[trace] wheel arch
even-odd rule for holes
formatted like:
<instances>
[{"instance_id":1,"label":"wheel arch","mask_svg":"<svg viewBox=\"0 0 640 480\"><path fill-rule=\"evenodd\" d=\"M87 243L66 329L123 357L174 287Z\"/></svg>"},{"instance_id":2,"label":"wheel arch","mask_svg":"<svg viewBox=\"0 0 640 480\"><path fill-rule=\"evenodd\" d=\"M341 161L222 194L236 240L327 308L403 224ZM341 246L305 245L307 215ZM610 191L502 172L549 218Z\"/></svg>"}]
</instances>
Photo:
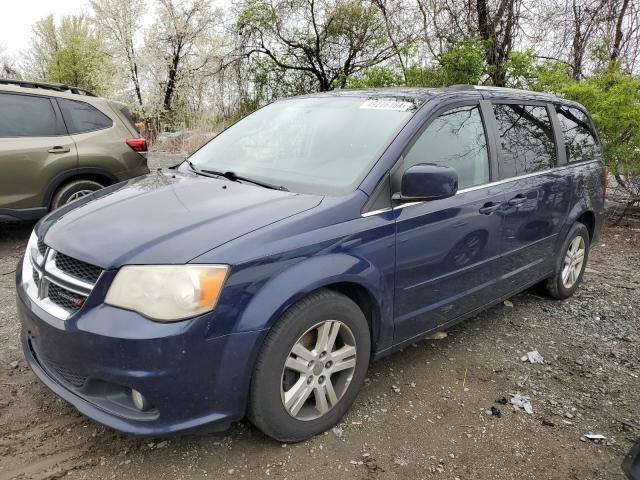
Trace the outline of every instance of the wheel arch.
<instances>
[{"instance_id":1,"label":"wheel arch","mask_svg":"<svg viewBox=\"0 0 640 480\"><path fill-rule=\"evenodd\" d=\"M595 210L589 201L583 198L574 205L568 214L565 222L557 238L555 248L557 253L563 244L566 237L573 225L577 222L584 224L589 232L590 240L592 243L597 236L599 227L599 221Z\"/></svg>"},{"instance_id":2,"label":"wheel arch","mask_svg":"<svg viewBox=\"0 0 640 480\"><path fill-rule=\"evenodd\" d=\"M316 291L322 289L329 289L347 296L362 310L370 327L372 350L377 350L380 346L383 329L383 325L390 315L385 315L385 296L384 279L376 267L363 259L345 254L330 254L305 260L285 270L267 282L254 296L245 309L235 331L247 331L271 328L287 309L299 301Z\"/></svg>"},{"instance_id":3,"label":"wheel arch","mask_svg":"<svg viewBox=\"0 0 640 480\"><path fill-rule=\"evenodd\" d=\"M118 178L108 171L100 168L84 167L64 172L56 176L49 184L43 196L43 206L47 208L51 208L51 203L56 192L60 187L69 182L80 180L88 180L95 181L101 184L105 187L119 182Z\"/></svg>"}]
</instances>

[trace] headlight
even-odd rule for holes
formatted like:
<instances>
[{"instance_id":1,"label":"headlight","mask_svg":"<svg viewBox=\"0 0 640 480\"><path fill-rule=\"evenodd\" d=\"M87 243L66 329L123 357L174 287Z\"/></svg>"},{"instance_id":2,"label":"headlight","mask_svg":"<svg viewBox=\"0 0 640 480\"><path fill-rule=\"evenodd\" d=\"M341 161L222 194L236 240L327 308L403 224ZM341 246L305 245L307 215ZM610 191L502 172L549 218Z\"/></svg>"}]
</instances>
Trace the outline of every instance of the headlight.
<instances>
[{"instance_id":1,"label":"headlight","mask_svg":"<svg viewBox=\"0 0 640 480\"><path fill-rule=\"evenodd\" d=\"M154 320L163 321L173 321L190 318L213 310L216 304L230 267L222 265L151 265L149 266L125 266L119 270L106 296L105 303L113 306L136 311Z\"/></svg>"}]
</instances>

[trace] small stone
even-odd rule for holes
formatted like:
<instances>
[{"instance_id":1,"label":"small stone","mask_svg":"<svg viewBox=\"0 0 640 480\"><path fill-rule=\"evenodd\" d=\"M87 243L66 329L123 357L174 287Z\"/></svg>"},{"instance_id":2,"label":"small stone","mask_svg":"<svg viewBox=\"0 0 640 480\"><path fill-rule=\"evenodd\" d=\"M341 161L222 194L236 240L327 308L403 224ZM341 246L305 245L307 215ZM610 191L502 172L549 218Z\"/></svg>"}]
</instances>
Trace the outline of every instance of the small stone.
<instances>
[{"instance_id":1,"label":"small stone","mask_svg":"<svg viewBox=\"0 0 640 480\"><path fill-rule=\"evenodd\" d=\"M336 437L341 438L342 438L344 434L344 430L340 427L334 427L333 429L332 427L332 431Z\"/></svg>"},{"instance_id":2,"label":"small stone","mask_svg":"<svg viewBox=\"0 0 640 480\"><path fill-rule=\"evenodd\" d=\"M392 390L396 393L400 393L401 391L399 387L395 385L392 385Z\"/></svg>"},{"instance_id":3,"label":"small stone","mask_svg":"<svg viewBox=\"0 0 640 480\"><path fill-rule=\"evenodd\" d=\"M18 367L18 363L17 361L14 361L10 362L10 364L11 368L16 369Z\"/></svg>"},{"instance_id":4,"label":"small stone","mask_svg":"<svg viewBox=\"0 0 640 480\"><path fill-rule=\"evenodd\" d=\"M503 303L506 307L513 308L514 306L514 305L511 301L507 300L506 299Z\"/></svg>"},{"instance_id":5,"label":"small stone","mask_svg":"<svg viewBox=\"0 0 640 480\"><path fill-rule=\"evenodd\" d=\"M156 445L156 448L163 448L167 446L168 445L168 441L162 441Z\"/></svg>"}]
</instances>

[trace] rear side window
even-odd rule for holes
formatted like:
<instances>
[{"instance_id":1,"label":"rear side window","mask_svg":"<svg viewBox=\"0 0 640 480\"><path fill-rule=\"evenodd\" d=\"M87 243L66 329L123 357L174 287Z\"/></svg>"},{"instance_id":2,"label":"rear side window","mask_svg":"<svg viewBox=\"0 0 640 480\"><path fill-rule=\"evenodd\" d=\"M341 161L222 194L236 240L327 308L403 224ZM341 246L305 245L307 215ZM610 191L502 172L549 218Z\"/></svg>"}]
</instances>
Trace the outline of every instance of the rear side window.
<instances>
[{"instance_id":1,"label":"rear side window","mask_svg":"<svg viewBox=\"0 0 640 480\"><path fill-rule=\"evenodd\" d=\"M595 134L592 129L590 120L585 113L578 109L564 106L556 107L563 134L566 154L568 162L578 162L596 159L600 154L600 149Z\"/></svg>"},{"instance_id":2,"label":"rear side window","mask_svg":"<svg viewBox=\"0 0 640 480\"><path fill-rule=\"evenodd\" d=\"M459 189L489 183L489 166L485 133L481 115L478 106L466 106L447 111L436 118L421 135L406 156L404 162L405 168L422 163L432 163L451 167L457 172Z\"/></svg>"},{"instance_id":3,"label":"rear side window","mask_svg":"<svg viewBox=\"0 0 640 480\"><path fill-rule=\"evenodd\" d=\"M91 105L84 102L65 99L58 99L58 103L62 111L67 128L70 134L78 134L107 128L113 125L112 120L107 116Z\"/></svg>"},{"instance_id":4,"label":"rear side window","mask_svg":"<svg viewBox=\"0 0 640 480\"><path fill-rule=\"evenodd\" d=\"M522 175L546 170L554 167L556 163L556 147L552 125L546 107L541 106L510 104L495 104L494 109L502 152L500 171L502 178L510 178Z\"/></svg>"},{"instance_id":5,"label":"rear side window","mask_svg":"<svg viewBox=\"0 0 640 480\"><path fill-rule=\"evenodd\" d=\"M0 138L21 137L45 137L58 135L57 122L56 115L50 100L44 97L39 97L15 94L0 94Z\"/></svg>"}]
</instances>

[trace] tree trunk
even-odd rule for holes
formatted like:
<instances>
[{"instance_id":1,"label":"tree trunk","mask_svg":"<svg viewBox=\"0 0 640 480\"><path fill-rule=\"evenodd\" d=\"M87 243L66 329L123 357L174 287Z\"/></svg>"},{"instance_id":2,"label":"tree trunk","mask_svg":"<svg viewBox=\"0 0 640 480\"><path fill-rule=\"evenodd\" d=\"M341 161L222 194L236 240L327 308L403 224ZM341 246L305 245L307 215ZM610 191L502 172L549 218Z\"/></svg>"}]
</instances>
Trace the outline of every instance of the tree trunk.
<instances>
[{"instance_id":1,"label":"tree trunk","mask_svg":"<svg viewBox=\"0 0 640 480\"><path fill-rule=\"evenodd\" d=\"M622 6L617 19L615 31L614 40L610 57L611 61L616 61L619 57L621 52L624 35L623 32L623 23L629 3L629 0L623 0Z\"/></svg>"}]
</instances>

